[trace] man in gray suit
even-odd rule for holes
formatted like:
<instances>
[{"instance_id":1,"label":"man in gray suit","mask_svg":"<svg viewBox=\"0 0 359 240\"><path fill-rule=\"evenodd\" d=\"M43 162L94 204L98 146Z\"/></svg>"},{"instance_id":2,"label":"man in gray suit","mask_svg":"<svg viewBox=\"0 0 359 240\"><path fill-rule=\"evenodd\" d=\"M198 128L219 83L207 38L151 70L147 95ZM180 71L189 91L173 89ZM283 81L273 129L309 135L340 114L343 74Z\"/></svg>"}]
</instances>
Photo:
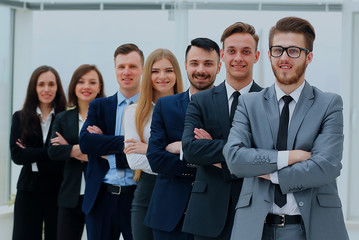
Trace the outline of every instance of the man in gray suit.
<instances>
[{"instance_id":1,"label":"man in gray suit","mask_svg":"<svg viewBox=\"0 0 359 240\"><path fill-rule=\"evenodd\" d=\"M343 146L343 121L341 97L335 94L322 92L305 81L305 71L307 66L313 59L313 43L315 35L312 25L306 20L293 17L288 17L279 20L269 33L269 57L276 80L274 85L259 92L241 96L237 108L228 140L223 151L229 170L238 177L244 177L242 189L236 208L236 214L231 239L240 240L286 240L290 239L301 240L344 240L348 238L335 179L340 175Z\"/></svg>"}]
</instances>

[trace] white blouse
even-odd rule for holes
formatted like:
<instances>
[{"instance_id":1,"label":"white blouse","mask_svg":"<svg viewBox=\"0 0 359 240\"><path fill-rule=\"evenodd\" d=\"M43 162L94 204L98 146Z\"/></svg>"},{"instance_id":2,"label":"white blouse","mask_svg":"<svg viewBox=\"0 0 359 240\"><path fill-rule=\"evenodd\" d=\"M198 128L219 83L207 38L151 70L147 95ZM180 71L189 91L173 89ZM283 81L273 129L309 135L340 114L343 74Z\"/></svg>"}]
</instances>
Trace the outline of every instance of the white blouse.
<instances>
[{"instance_id":1,"label":"white blouse","mask_svg":"<svg viewBox=\"0 0 359 240\"><path fill-rule=\"evenodd\" d=\"M133 104L128 106L125 110L123 120L124 140L132 138L136 140L141 141L136 129L135 122L135 113L137 104ZM132 170L140 169L145 172L150 174L157 175L152 170L148 161L146 155L133 153L134 154L126 154L127 159L129 166ZM143 130L144 139L145 143L149 144L148 143L150 135L150 129L152 118L153 111L154 107L154 103L152 103L151 115ZM126 142L125 147L129 144Z\"/></svg>"},{"instance_id":2,"label":"white blouse","mask_svg":"<svg viewBox=\"0 0 359 240\"><path fill-rule=\"evenodd\" d=\"M83 172L82 175L81 180L80 195L84 195L85 191L85 172ZM86 119L84 121L82 118L80 114L78 114L79 120L78 118L79 132L79 136L80 134L80 133Z\"/></svg>"},{"instance_id":3,"label":"white blouse","mask_svg":"<svg viewBox=\"0 0 359 240\"><path fill-rule=\"evenodd\" d=\"M47 117L46 121L45 119L44 121L43 118L41 110L38 106L36 109L36 111L40 119L40 121L42 132L44 146L46 144L46 140L49 132L53 116L55 115L55 112L53 108L52 109ZM37 172L39 171L38 169L37 162L35 162L31 164L31 167L33 172Z\"/></svg>"}]
</instances>

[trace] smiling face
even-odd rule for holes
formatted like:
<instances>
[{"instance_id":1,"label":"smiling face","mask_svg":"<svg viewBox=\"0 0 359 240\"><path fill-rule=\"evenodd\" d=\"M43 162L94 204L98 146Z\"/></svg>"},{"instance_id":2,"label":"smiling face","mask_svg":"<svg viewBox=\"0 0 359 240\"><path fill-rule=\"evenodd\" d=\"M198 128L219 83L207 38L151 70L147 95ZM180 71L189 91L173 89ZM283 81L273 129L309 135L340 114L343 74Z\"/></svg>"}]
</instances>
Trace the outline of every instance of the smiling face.
<instances>
[{"instance_id":1,"label":"smiling face","mask_svg":"<svg viewBox=\"0 0 359 240\"><path fill-rule=\"evenodd\" d=\"M36 90L40 106L41 105L51 105L56 96L57 88L57 84L55 75L50 71L48 71L41 74L40 75L37 81L36 88Z\"/></svg>"},{"instance_id":2,"label":"smiling face","mask_svg":"<svg viewBox=\"0 0 359 240\"><path fill-rule=\"evenodd\" d=\"M225 64L226 70L226 81L248 81L248 83L252 80L253 68L254 64L258 61L259 57L259 53L256 49L256 42L251 34L247 33L234 33L225 39L223 44L223 48L221 51L221 57Z\"/></svg>"},{"instance_id":3,"label":"smiling face","mask_svg":"<svg viewBox=\"0 0 359 240\"><path fill-rule=\"evenodd\" d=\"M278 85L290 85L295 86L295 88L299 87L303 83L305 75L306 66L312 61L313 56L312 52L306 53L302 51L299 58L290 58L287 54L285 50L281 57L272 57L268 51L268 53L272 68L274 74ZM290 32L286 33L281 32L274 35L272 45L285 47L294 46L304 48L306 48L304 35L299 33L294 33Z\"/></svg>"},{"instance_id":4,"label":"smiling face","mask_svg":"<svg viewBox=\"0 0 359 240\"><path fill-rule=\"evenodd\" d=\"M81 77L78 81L75 88L75 93L79 102L89 103L90 102L96 98L97 94L99 94L101 89L101 87L99 77L96 71L95 70L91 70L82 76Z\"/></svg>"},{"instance_id":5,"label":"smiling face","mask_svg":"<svg viewBox=\"0 0 359 240\"><path fill-rule=\"evenodd\" d=\"M159 95L169 95L174 93L174 86L176 82L176 75L174 71L174 67L173 66L169 60L165 58L163 58L153 63L151 73L151 78L152 84L154 91L160 93Z\"/></svg>"},{"instance_id":6,"label":"smiling face","mask_svg":"<svg viewBox=\"0 0 359 240\"><path fill-rule=\"evenodd\" d=\"M185 67L190 83L193 88L194 92L191 91L191 93L197 92L199 90L204 90L212 87L218 73L219 73L221 65L219 61L219 56L215 50L209 51L202 49L193 45L187 54L187 58L185 63Z\"/></svg>"},{"instance_id":7,"label":"smiling face","mask_svg":"<svg viewBox=\"0 0 359 240\"><path fill-rule=\"evenodd\" d=\"M141 77L143 69L142 62L140 55L135 51L133 51L127 54L118 54L115 59L115 68L116 76L118 83L120 87L120 91L127 97L128 96L130 97L134 95L139 92L140 82Z\"/></svg>"}]
</instances>

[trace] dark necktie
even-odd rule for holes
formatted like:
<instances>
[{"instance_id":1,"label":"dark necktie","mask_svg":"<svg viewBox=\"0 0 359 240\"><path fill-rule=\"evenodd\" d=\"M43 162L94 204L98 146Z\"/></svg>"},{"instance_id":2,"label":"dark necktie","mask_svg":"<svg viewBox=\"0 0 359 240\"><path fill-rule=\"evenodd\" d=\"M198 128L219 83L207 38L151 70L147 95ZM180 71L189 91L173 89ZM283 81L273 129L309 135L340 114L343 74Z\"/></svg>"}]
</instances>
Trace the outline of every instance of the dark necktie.
<instances>
[{"instance_id":1,"label":"dark necktie","mask_svg":"<svg viewBox=\"0 0 359 240\"><path fill-rule=\"evenodd\" d=\"M291 96L286 95L282 97L285 103L282 110L280 117L279 130L278 129L277 144L277 150L281 151L282 150L287 150L287 137L288 133L289 115L289 103L293 100ZM275 204L279 206L280 208L283 207L286 203L286 194L282 194L279 184L275 184L275 193L274 200Z\"/></svg>"},{"instance_id":2,"label":"dark necktie","mask_svg":"<svg viewBox=\"0 0 359 240\"><path fill-rule=\"evenodd\" d=\"M230 123L232 124L234 116L238 103L238 98L240 95L241 94L237 91L236 91L232 94L233 100L231 105L230 114Z\"/></svg>"},{"instance_id":3,"label":"dark necktie","mask_svg":"<svg viewBox=\"0 0 359 240\"><path fill-rule=\"evenodd\" d=\"M230 174L227 165L223 164L222 164L222 167L226 169L228 169L224 172L229 174L225 174L225 179L229 179L232 181L231 190L231 194L232 204L235 206L237 204L239 196L242 186L243 179L241 177L240 179L236 178L233 179ZM236 91L232 94L233 100L231 105L230 114L230 123L232 127L232 123L235 113L238 103L238 98L240 95L241 94L237 91Z\"/></svg>"}]
</instances>

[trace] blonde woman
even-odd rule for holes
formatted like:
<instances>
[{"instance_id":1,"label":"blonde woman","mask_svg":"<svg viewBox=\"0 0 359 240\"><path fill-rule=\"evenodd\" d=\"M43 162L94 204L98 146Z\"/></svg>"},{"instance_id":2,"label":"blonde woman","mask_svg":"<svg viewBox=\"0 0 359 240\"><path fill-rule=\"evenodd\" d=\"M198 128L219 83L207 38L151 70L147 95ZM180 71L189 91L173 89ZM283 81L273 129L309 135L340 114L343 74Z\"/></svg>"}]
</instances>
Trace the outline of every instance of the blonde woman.
<instances>
[{"instance_id":1,"label":"blonde woman","mask_svg":"<svg viewBox=\"0 0 359 240\"><path fill-rule=\"evenodd\" d=\"M148 145L148 141L150 136L150 128L153 110L155 104L160 97L171 95L183 92L183 84L179 65L177 60L173 53L166 49L157 49L150 54L147 59L144 68L139 99L137 104L130 105L126 110L124 116L124 125L125 147L124 152L127 157L128 163L131 169L136 170L143 170L139 177L136 173L138 184L134 194L134 198L132 203L131 218L132 233L134 240L153 240L152 230L144 225L143 223L147 210L156 178L156 174L152 172L150 165L146 157L146 153Z\"/></svg>"}]
</instances>

